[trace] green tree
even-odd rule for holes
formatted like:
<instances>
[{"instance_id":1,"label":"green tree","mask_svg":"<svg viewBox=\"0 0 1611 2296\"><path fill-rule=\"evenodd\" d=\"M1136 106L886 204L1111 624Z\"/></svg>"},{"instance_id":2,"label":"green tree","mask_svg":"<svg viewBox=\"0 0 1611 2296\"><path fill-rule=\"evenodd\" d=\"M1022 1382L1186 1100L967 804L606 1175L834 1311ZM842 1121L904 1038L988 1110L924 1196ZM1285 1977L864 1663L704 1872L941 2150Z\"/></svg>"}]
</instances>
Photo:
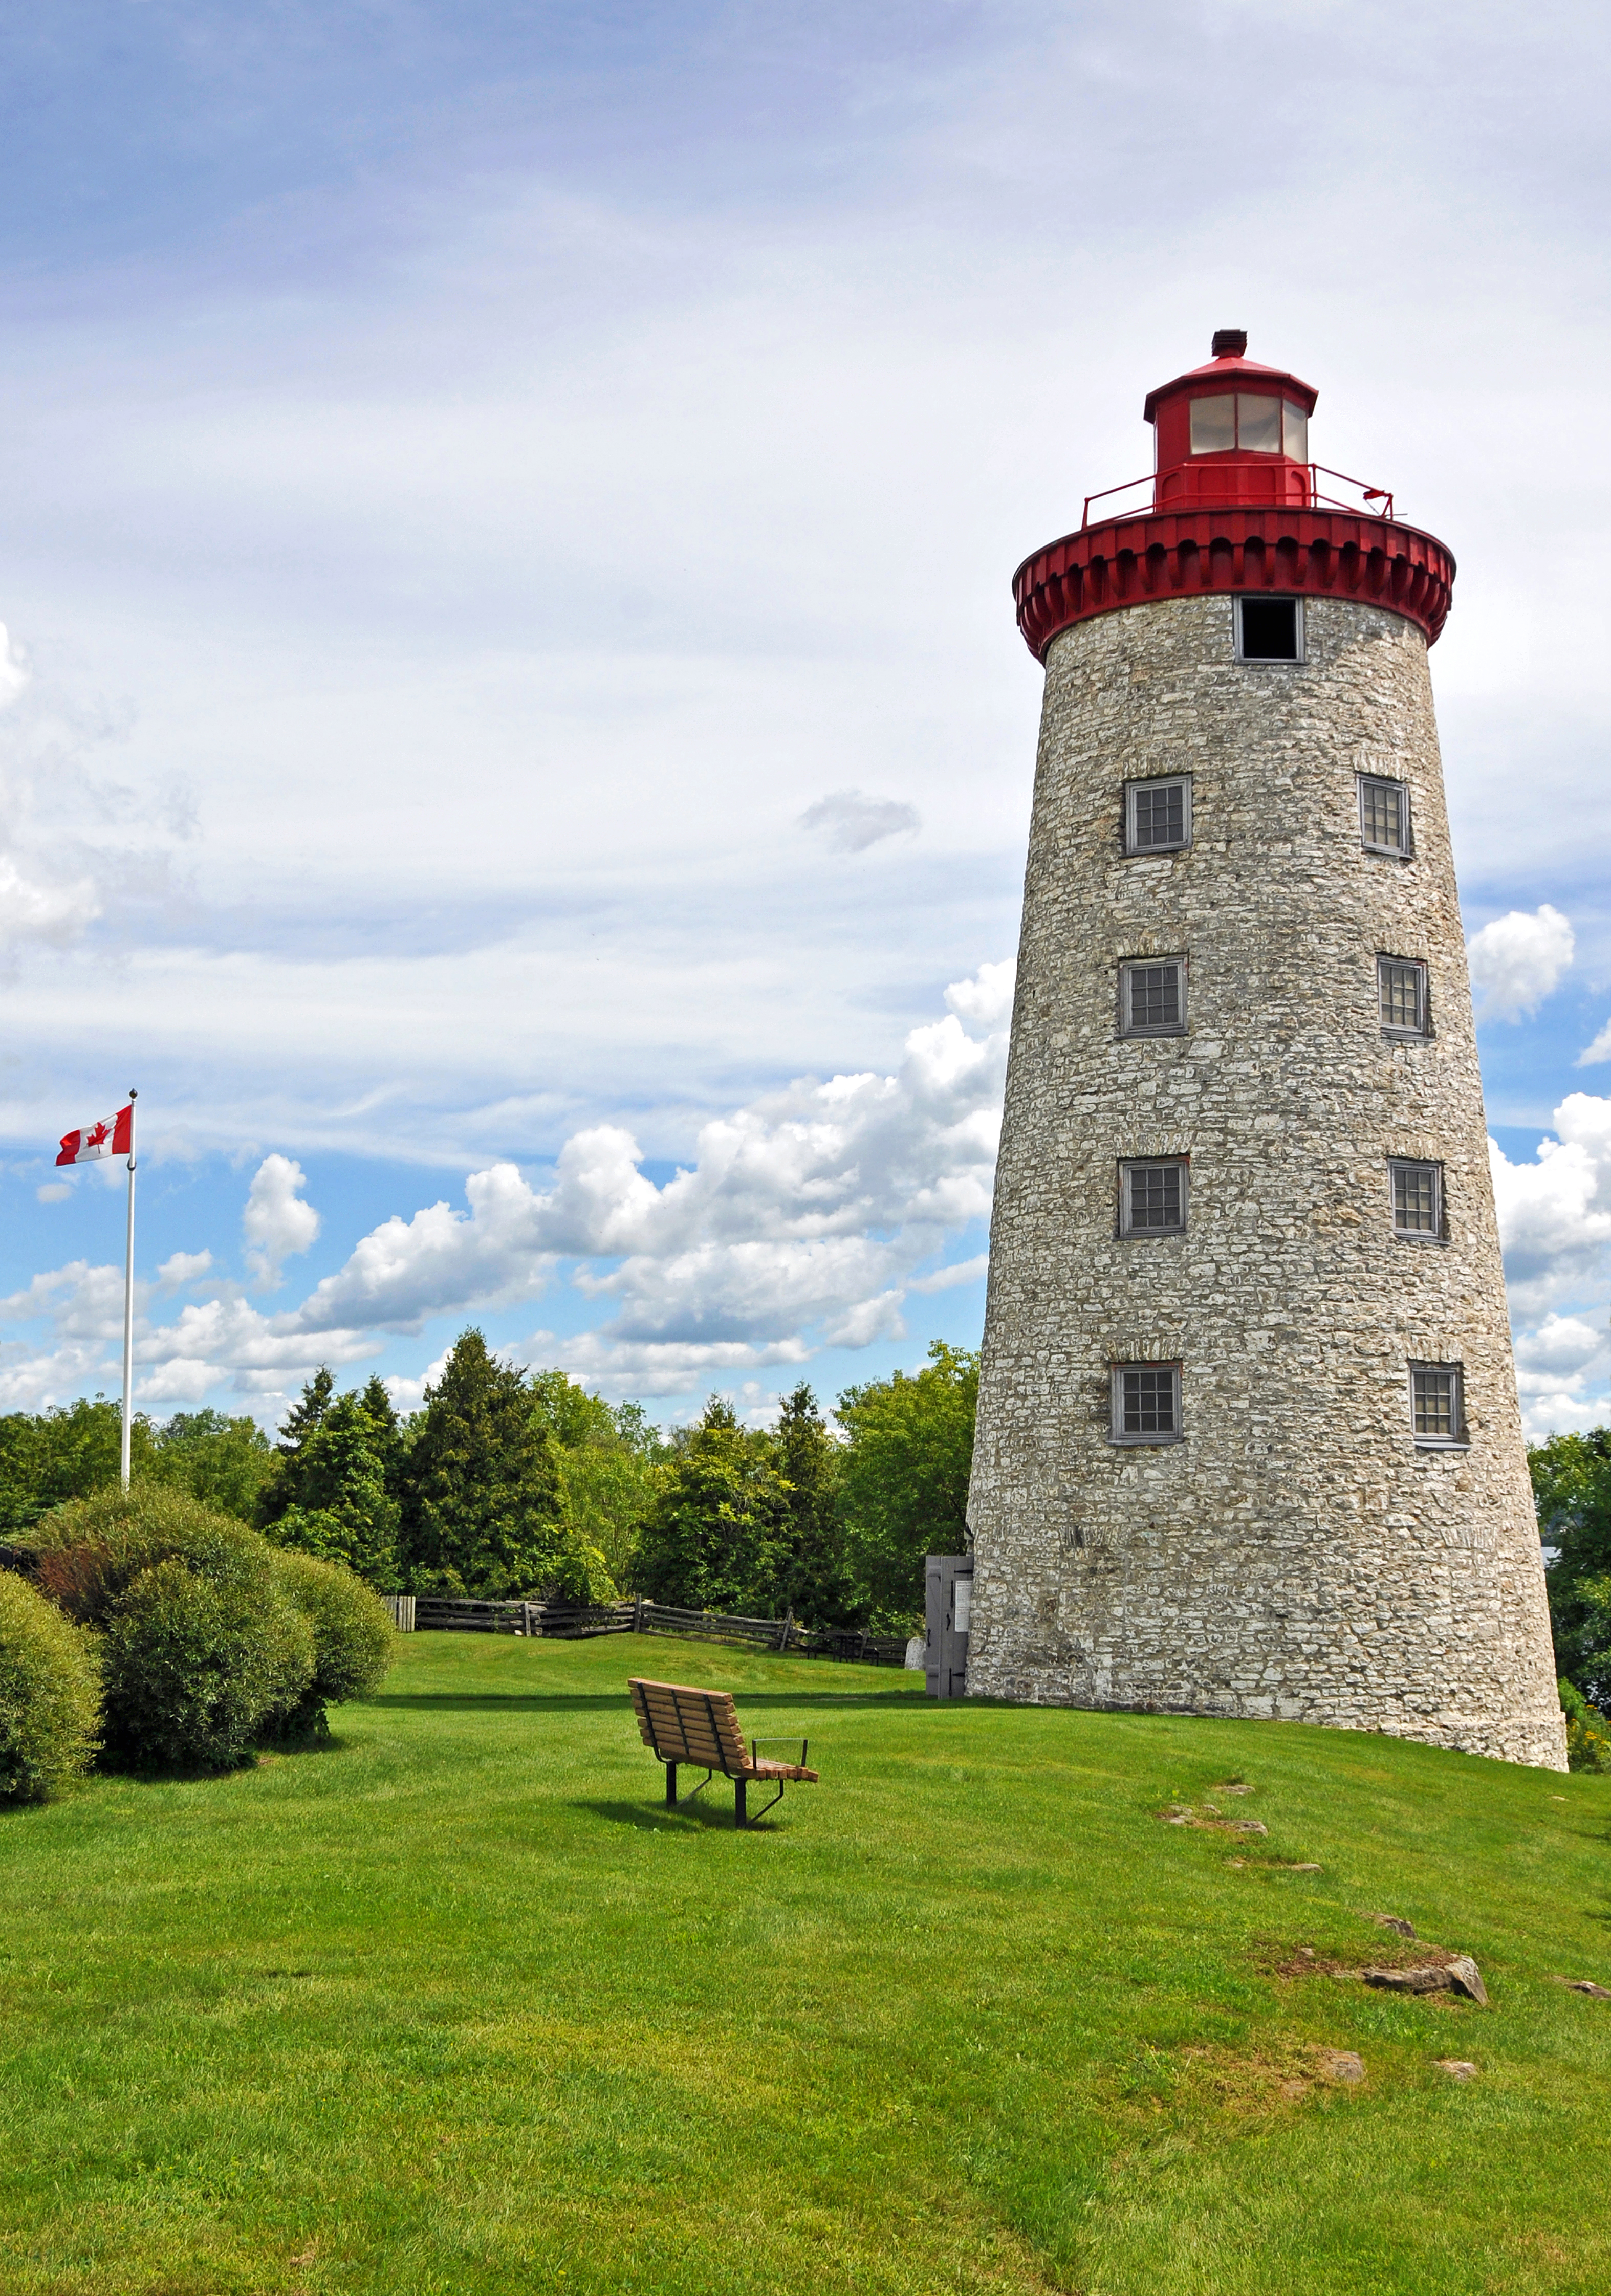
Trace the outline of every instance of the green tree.
<instances>
[{"instance_id":1,"label":"green tree","mask_svg":"<svg viewBox=\"0 0 1611 2296\"><path fill-rule=\"evenodd\" d=\"M1529 1461L1541 1539L1556 1552L1546 1573L1558 1665L1562 1674L1596 1707L1611 1707L1611 1429L1597 1428L1585 1432L1558 1435L1529 1448Z\"/></svg>"},{"instance_id":2,"label":"green tree","mask_svg":"<svg viewBox=\"0 0 1611 2296\"><path fill-rule=\"evenodd\" d=\"M598 1550L613 1583L624 1583L629 1571L633 1542L653 1494L652 1469L656 1454L663 1448L638 1404L611 1406L556 1369L532 1374L530 1382L536 1414L558 1443L561 1476L569 1522L585 1546Z\"/></svg>"},{"instance_id":3,"label":"green tree","mask_svg":"<svg viewBox=\"0 0 1611 2296\"><path fill-rule=\"evenodd\" d=\"M144 1472L157 1480L186 1490L206 1505L249 1522L257 1522L263 1491L275 1472L275 1450L255 1420L208 1408L176 1414L152 1430Z\"/></svg>"},{"instance_id":4,"label":"green tree","mask_svg":"<svg viewBox=\"0 0 1611 2296\"><path fill-rule=\"evenodd\" d=\"M409 1585L417 1592L439 1591L492 1598L549 1594L587 1601L605 1584L602 1557L591 1557L567 1521L558 1446L533 1406L532 1394L522 1373L491 1355L479 1329L462 1333L434 1386L425 1390L424 1406L414 1428L403 1479L402 1555Z\"/></svg>"},{"instance_id":5,"label":"green tree","mask_svg":"<svg viewBox=\"0 0 1611 2296\"><path fill-rule=\"evenodd\" d=\"M683 1436L668 1461L654 1470L652 1499L635 1543L630 1570L634 1588L657 1602L743 1615L778 1616L780 1594L789 1557L788 1490L777 1469L776 1440L768 1434L741 1429L730 1403L712 1396L698 1426Z\"/></svg>"},{"instance_id":6,"label":"green tree","mask_svg":"<svg viewBox=\"0 0 1611 2296\"><path fill-rule=\"evenodd\" d=\"M832 1439L811 1387L802 1382L783 1403L775 1436L777 1464L785 1491L785 1512L787 1554L780 1578L784 1603L803 1624L818 1627L837 1627L858 1623L861 1606L849 1573L840 1491L841 1447Z\"/></svg>"},{"instance_id":7,"label":"green tree","mask_svg":"<svg viewBox=\"0 0 1611 2296\"><path fill-rule=\"evenodd\" d=\"M102 1395L37 1414L16 1413L0 1417L0 1532L27 1529L50 1509L70 1499L84 1497L120 1479L121 1406ZM149 1465L152 1446L151 1425L143 1414L136 1414L131 1431L131 1462L136 1475Z\"/></svg>"},{"instance_id":8,"label":"green tree","mask_svg":"<svg viewBox=\"0 0 1611 2296\"><path fill-rule=\"evenodd\" d=\"M936 1341L929 1349L929 1363L914 1376L897 1371L887 1380L851 1387L841 1395L835 1414L847 1438L839 1469L850 1565L864 1590L873 1623L899 1626L923 1608L925 1555L967 1551L966 1506L978 1392L979 1355Z\"/></svg>"}]
</instances>

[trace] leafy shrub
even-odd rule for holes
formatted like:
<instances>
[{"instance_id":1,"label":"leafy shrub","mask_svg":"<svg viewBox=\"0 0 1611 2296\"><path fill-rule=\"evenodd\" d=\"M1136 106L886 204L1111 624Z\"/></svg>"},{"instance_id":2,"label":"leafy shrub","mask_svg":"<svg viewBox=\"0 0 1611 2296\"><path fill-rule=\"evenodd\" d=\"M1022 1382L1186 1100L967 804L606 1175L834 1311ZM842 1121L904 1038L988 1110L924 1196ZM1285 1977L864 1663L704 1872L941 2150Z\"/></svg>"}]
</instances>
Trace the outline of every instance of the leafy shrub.
<instances>
[{"instance_id":1,"label":"leafy shrub","mask_svg":"<svg viewBox=\"0 0 1611 2296\"><path fill-rule=\"evenodd\" d=\"M0 1571L0 1800L42 1800L86 1767L96 1749L100 1704L99 1679L90 1639L21 1576Z\"/></svg>"},{"instance_id":2,"label":"leafy shrub","mask_svg":"<svg viewBox=\"0 0 1611 2296\"><path fill-rule=\"evenodd\" d=\"M274 1552L259 1534L177 1489L140 1482L127 1494L112 1488L57 1508L27 1535L33 1574L41 1588L78 1620L103 1626L106 1734L109 1750L133 1762L206 1768L225 1768L243 1759L257 1736L298 1706L315 1674L314 1633L275 1576Z\"/></svg>"},{"instance_id":3,"label":"leafy shrub","mask_svg":"<svg viewBox=\"0 0 1611 2296\"><path fill-rule=\"evenodd\" d=\"M1570 1680L1563 1678L1558 1685L1560 1702L1566 1726L1568 1766L1571 1770L1611 1771L1611 1719L1590 1703Z\"/></svg>"},{"instance_id":4,"label":"leafy shrub","mask_svg":"<svg viewBox=\"0 0 1611 2296\"><path fill-rule=\"evenodd\" d=\"M300 1701L280 1721L277 1734L292 1740L327 1734L326 1707L366 1695L377 1688L392 1663L394 1640L390 1617L381 1599L353 1571L336 1562L288 1550L275 1555L275 1572L282 1589L306 1620L313 1635L315 1662L313 1676Z\"/></svg>"}]
</instances>

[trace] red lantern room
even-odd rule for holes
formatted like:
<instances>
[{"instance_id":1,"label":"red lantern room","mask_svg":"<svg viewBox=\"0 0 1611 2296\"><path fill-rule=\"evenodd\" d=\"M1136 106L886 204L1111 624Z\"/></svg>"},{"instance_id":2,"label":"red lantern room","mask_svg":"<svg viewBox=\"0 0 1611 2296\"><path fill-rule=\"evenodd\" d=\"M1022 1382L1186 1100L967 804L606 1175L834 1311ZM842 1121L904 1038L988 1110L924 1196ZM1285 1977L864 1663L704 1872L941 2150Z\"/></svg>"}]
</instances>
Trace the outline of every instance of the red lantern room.
<instances>
[{"instance_id":1,"label":"red lantern room","mask_svg":"<svg viewBox=\"0 0 1611 2296\"><path fill-rule=\"evenodd\" d=\"M1095 615L1205 591L1341 596L1403 614L1434 644L1449 611L1455 562L1436 537L1396 520L1392 492L1319 465L1309 459L1309 422L1319 392L1293 373L1247 359L1245 332L1224 329L1213 335L1212 360L1148 393L1143 413L1155 431L1154 471L1148 476L1088 496L1081 528L1027 559L1013 579L1019 626L1039 660L1062 630Z\"/></svg>"},{"instance_id":2,"label":"red lantern room","mask_svg":"<svg viewBox=\"0 0 1611 2296\"><path fill-rule=\"evenodd\" d=\"M1212 504L1308 504L1313 499L1314 483L1309 461L1308 425L1319 392L1286 371L1267 367L1245 358L1246 334L1238 329L1215 332L1211 362L1148 393L1143 415L1155 428L1155 507Z\"/></svg>"}]
</instances>

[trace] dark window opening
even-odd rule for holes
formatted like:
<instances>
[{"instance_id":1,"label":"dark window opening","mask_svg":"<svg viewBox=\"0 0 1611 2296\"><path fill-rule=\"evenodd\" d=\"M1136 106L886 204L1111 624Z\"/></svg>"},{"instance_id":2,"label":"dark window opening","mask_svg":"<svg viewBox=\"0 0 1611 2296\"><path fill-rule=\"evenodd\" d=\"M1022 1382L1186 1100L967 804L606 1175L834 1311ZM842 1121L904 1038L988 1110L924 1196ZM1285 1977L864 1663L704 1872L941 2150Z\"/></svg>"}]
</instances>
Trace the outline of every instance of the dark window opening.
<instances>
[{"instance_id":1,"label":"dark window opening","mask_svg":"<svg viewBox=\"0 0 1611 2296\"><path fill-rule=\"evenodd\" d=\"M1442 1169L1435 1164L1393 1160L1390 1166L1394 1233L1401 1235L1439 1238L1443 1234Z\"/></svg>"},{"instance_id":2,"label":"dark window opening","mask_svg":"<svg viewBox=\"0 0 1611 2296\"><path fill-rule=\"evenodd\" d=\"M1186 1165L1181 1159L1153 1163L1131 1162L1122 1167L1121 1228L1126 1234L1177 1234L1184 1231L1186 1209Z\"/></svg>"},{"instance_id":3,"label":"dark window opening","mask_svg":"<svg viewBox=\"0 0 1611 2296\"><path fill-rule=\"evenodd\" d=\"M1464 1421L1462 1369L1459 1365L1416 1365L1411 1366L1411 1402L1413 1428L1416 1443L1422 1447L1460 1447L1467 1442L1467 1431Z\"/></svg>"},{"instance_id":4,"label":"dark window opening","mask_svg":"<svg viewBox=\"0 0 1611 2296\"><path fill-rule=\"evenodd\" d=\"M1430 1034L1427 988L1427 967L1423 961L1378 957L1378 1000L1382 1032L1393 1037L1425 1037Z\"/></svg>"},{"instance_id":5,"label":"dark window opening","mask_svg":"<svg viewBox=\"0 0 1611 2296\"><path fill-rule=\"evenodd\" d=\"M1121 968L1121 1028L1123 1034L1182 1033L1185 1026L1184 963L1177 958L1151 963L1133 963Z\"/></svg>"},{"instance_id":6,"label":"dark window opening","mask_svg":"<svg viewBox=\"0 0 1611 2296\"><path fill-rule=\"evenodd\" d=\"M1179 1366L1166 1365L1115 1365L1113 1374L1113 1439L1118 1442L1155 1443L1178 1440L1181 1437Z\"/></svg>"},{"instance_id":7,"label":"dark window opening","mask_svg":"<svg viewBox=\"0 0 1611 2296\"><path fill-rule=\"evenodd\" d=\"M1242 598L1239 602L1239 658L1248 660L1296 661L1302 659L1302 632L1299 601L1295 598Z\"/></svg>"},{"instance_id":8,"label":"dark window opening","mask_svg":"<svg viewBox=\"0 0 1611 2296\"><path fill-rule=\"evenodd\" d=\"M1130 784L1127 788L1128 812L1127 831L1128 849L1133 853L1179 849L1190 842L1190 788L1187 778Z\"/></svg>"}]
</instances>

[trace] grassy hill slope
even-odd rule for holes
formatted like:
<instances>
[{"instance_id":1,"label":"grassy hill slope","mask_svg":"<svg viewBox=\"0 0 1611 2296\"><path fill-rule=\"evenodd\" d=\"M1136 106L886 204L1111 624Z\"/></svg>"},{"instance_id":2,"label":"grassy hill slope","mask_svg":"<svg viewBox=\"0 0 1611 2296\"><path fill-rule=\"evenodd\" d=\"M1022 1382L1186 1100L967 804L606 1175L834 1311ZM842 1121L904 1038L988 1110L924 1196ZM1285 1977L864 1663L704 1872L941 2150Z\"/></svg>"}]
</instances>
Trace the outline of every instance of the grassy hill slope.
<instances>
[{"instance_id":1,"label":"grassy hill slope","mask_svg":"<svg viewBox=\"0 0 1611 2296\"><path fill-rule=\"evenodd\" d=\"M7 2294L506 2296L508 2292L1085 2292L1087 2296L1528 2296L1611 2285L1611 2004L1563 1989L1555 1974L1611 1981L1611 1778L1544 1775L1375 1738L1293 1727L928 1703L917 1677L619 1637L579 1646L435 1636L409 1640L382 1696L339 1717L339 1745L207 1783L95 1782L62 1806L0 1817L0 2286ZM731 1686L751 1731L809 1733L822 1784L793 1790L764 1829L737 1835L721 1781L686 1814L666 1814L621 1691L628 1671ZM1383 1996L1322 1967L1414 1956L1366 1917L1381 1909L1480 1962L1493 2005ZM1173 1802L1266 1824L1251 1838L1160 1822ZM1363 2082L1327 2079L1326 2051L1358 2052ZM1477 2077L1457 2083L1436 2060L1472 2060Z\"/></svg>"}]
</instances>

